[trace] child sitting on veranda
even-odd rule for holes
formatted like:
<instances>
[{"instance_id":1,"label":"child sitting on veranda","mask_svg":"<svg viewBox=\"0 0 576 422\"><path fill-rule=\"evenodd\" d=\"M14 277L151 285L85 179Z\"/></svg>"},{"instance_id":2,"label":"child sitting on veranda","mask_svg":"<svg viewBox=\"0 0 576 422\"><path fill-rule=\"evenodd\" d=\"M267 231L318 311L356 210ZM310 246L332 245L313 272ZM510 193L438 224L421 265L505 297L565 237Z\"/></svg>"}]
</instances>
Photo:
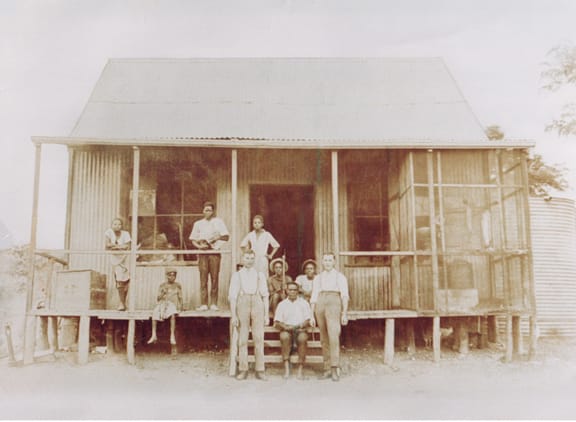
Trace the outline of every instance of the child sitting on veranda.
<instances>
[{"instance_id":1,"label":"child sitting on veranda","mask_svg":"<svg viewBox=\"0 0 576 422\"><path fill-rule=\"evenodd\" d=\"M182 310L183 302L182 288L180 283L176 282L177 270L169 267L166 271L166 282L162 283L159 287L157 299L157 304L153 310L152 319L152 334L147 344L151 344L157 342L157 322L170 318L170 344L175 346L176 342L175 335L176 315Z\"/></svg>"}]
</instances>

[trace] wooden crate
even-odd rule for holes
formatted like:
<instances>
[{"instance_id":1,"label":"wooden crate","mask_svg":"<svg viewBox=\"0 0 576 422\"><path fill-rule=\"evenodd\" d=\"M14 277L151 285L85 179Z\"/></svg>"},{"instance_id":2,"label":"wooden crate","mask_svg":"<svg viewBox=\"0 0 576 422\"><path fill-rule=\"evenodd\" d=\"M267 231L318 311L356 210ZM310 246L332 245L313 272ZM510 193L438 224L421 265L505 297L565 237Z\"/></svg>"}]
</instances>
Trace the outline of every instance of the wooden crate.
<instances>
[{"instance_id":1,"label":"wooden crate","mask_svg":"<svg viewBox=\"0 0 576 422\"><path fill-rule=\"evenodd\" d=\"M52 310L59 311L82 311L96 309L106 309L106 275L90 270L68 270L66 271L58 271L56 275L56 279L53 285L50 306Z\"/></svg>"}]
</instances>

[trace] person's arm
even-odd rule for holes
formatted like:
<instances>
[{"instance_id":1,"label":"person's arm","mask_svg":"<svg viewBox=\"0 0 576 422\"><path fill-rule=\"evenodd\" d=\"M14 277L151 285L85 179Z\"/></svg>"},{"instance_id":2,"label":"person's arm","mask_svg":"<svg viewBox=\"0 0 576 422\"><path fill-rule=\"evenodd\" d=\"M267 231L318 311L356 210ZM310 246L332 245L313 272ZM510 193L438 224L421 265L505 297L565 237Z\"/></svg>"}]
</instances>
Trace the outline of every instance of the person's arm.
<instances>
[{"instance_id":1,"label":"person's arm","mask_svg":"<svg viewBox=\"0 0 576 422\"><path fill-rule=\"evenodd\" d=\"M315 312L316 304L320 290L318 276L316 276L314 280L310 302L311 310L310 325L311 327L315 327L316 323L315 318Z\"/></svg>"},{"instance_id":2,"label":"person's arm","mask_svg":"<svg viewBox=\"0 0 576 422\"><path fill-rule=\"evenodd\" d=\"M159 288L157 298L157 302L159 302L165 298L166 292L164 285L162 283Z\"/></svg>"},{"instance_id":3,"label":"person's arm","mask_svg":"<svg viewBox=\"0 0 576 422\"><path fill-rule=\"evenodd\" d=\"M223 220L219 219L216 221L216 225L218 229L217 233L210 239L208 239L209 243L213 243L219 240L224 241L228 241L229 239L229 233L227 228Z\"/></svg>"},{"instance_id":4,"label":"person's arm","mask_svg":"<svg viewBox=\"0 0 576 422\"><path fill-rule=\"evenodd\" d=\"M264 325L267 326L270 324L269 311L269 295L268 286L265 277L262 273L258 273L259 285L259 290L262 297L263 302L264 306Z\"/></svg>"},{"instance_id":5,"label":"person's arm","mask_svg":"<svg viewBox=\"0 0 576 422\"><path fill-rule=\"evenodd\" d=\"M347 315L348 310L349 296L347 279L343 274L339 274L338 281L340 292L342 304L342 310L341 325L348 325L348 313Z\"/></svg>"},{"instance_id":6,"label":"person's arm","mask_svg":"<svg viewBox=\"0 0 576 422\"><path fill-rule=\"evenodd\" d=\"M270 260L273 259L274 255L276 254L280 247L280 245L270 232L267 232L269 236L269 247L272 247L272 249L271 253L267 255Z\"/></svg>"},{"instance_id":7,"label":"person's arm","mask_svg":"<svg viewBox=\"0 0 576 422\"><path fill-rule=\"evenodd\" d=\"M178 308L180 311L183 310L183 297L182 288L180 284L179 283L178 288Z\"/></svg>"},{"instance_id":8,"label":"person's arm","mask_svg":"<svg viewBox=\"0 0 576 422\"><path fill-rule=\"evenodd\" d=\"M242 253L251 248L250 235L251 232L249 232L243 239L240 244L240 246Z\"/></svg>"},{"instance_id":9,"label":"person's arm","mask_svg":"<svg viewBox=\"0 0 576 422\"><path fill-rule=\"evenodd\" d=\"M231 316L231 324L235 327L239 327L239 322L237 314L237 300L239 293L239 287L240 289L239 282L238 274L236 271L232 276L229 289L229 296L228 298L230 306Z\"/></svg>"},{"instance_id":10,"label":"person's arm","mask_svg":"<svg viewBox=\"0 0 576 422\"><path fill-rule=\"evenodd\" d=\"M105 249L109 250L113 250L117 249L117 246L113 240L112 237L113 233L111 236L110 233L110 229L105 232L105 240L106 244L105 245Z\"/></svg>"}]
</instances>

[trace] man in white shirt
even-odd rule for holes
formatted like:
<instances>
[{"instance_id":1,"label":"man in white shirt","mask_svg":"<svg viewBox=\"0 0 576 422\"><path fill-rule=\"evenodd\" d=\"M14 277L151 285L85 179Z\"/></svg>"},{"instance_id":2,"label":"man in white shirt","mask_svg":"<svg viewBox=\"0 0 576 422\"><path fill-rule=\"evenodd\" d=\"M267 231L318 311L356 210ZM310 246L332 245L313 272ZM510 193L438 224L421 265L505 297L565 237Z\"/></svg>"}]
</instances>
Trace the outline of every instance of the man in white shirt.
<instances>
[{"instance_id":1,"label":"man in white shirt","mask_svg":"<svg viewBox=\"0 0 576 422\"><path fill-rule=\"evenodd\" d=\"M223 220L214 215L215 209L213 202L205 202L203 208L204 218L194 223L192 231L189 237L195 247L200 250L213 250L217 253L199 254L198 263L200 276L201 292L201 305L198 310L208 310L208 281L209 275L211 280L210 299L211 303L210 310L218 310L217 302L218 300L218 286L221 256L220 251L225 242L229 240L229 233Z\"/></svg>"},{"instance_id":2,"label":"man in white shirt","mask_svg":"<svg viewBox=\"0 0 576 422\"><path fill-rule=\"evenodd\" d=\"M330 378L334 381L339 381L340 349L340 339L341 325L347 325L348 321L347 315L349 298L347 278L335 268L335 255L331 253L325 253L322 260L323 270L314 281L310 302L312 311L317 318L312 317L310 322L311 326L318 324L323 351L324 367L323 379Z\"/></svg>"},{"instance_id":3,"label":"man in white shirt","mask_svg":"<svg viewBox=\"0 0 576 422\"><path fill-rule=\"evenodd\" d=\"M269 325L269 311L268 290L265 275L259 272L254 268L255 254L253 250L246 250L243 254L243 267L232 276L229 289L229 298L231 314L231 324L238 329L238 340L239 372L236 378L241 381L247 379L248 363L248 339L250 328L252 331L252 337L254 341L254 348L256 379L266 380L264 362L264 326Z\"/></svg>"},{"instance_id":4,"label":"man in white shirt","mask_svg":"<svg viewBox=\"0 0 576 422\"><path fill-rule=\"evenodd\" d=\"M307 329L310 325L310 320L312 317L312 312L309 303L305 300L299 297L299 286L293 282L287 284L287 291L288 297L278 304L274 318L275 326L280 332L280 338L282 354L285 369L284 378L287 379L290 375L290 355L294 344L296 344L299 359L297 377L299 379L303 379L303 367L306 358L308 334Z\"/></svg>"}]
</instances>

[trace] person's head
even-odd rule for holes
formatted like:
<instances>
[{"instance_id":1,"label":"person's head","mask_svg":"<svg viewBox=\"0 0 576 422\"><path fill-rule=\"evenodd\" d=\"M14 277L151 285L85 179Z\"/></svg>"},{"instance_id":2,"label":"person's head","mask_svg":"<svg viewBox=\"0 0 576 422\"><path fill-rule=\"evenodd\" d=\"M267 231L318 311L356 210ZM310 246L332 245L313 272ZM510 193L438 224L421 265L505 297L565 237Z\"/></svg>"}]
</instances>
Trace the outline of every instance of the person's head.
<instances>
[{"instance_id":1,"label":"person's head","mask_svg":"<svg viewBox=\"0 0 576 422\"><path fill-rule=\"evenodd\" d=\"M111 227L113 231L117 232L122 230L123 226L123 220L119 218L114 218L116 219L113 219Z\"/></svg>"},{"instance_id":2,"label":"person's head","mask_svg":"<svg viewBox=\"0 0 576 422\"><path fill-rule=\"evenodd\" d=\"M287 284L287 291L288 299L292 301L296 300L298 296L299 292L299 286L295 282L291 282Z\"/></svg>"},{"instance_id":3,"label":"person's head","mask_svg":"<svg viewBox=\"0 0 576 422\"><path fill-rule=\"evenodd\" d=\"M215 211L215 207L213 203L209 201L208 201L203 204L203 212L204 218L209 220L213 216Z\"/></svg>"},{"instance_id":4,"label":"person's head","mask_svg":"<svg viewBox=\"0 0 576 422\"><path fill-rule=\"evenodd\" d=\"M330 252L323 254L322 262L323 268L324 270L329 271L333 269L336 261L334 253Z\"/></svg>"},{"instance_id":5,"label":"person's head","mask_svg":"<svg viewBox=\"0 0 576 422\"><path fill-rule=\"evenodd\" d=\"M311 279L315 276L316 272L316 263L315 261L310 259L310 260L305 261L303 266L303 270L306 276L310 279Z\"/></svg>"},{"instance_id":6,"label":"person's head","mask_svg":"<svg viewBox=\"0 0 576 422\"><path fill-rule=\"evenodd\" d=\"M247 250L243 253L242 257L243 265L244 267L249 269L249 268L253 267L255 260L255 252L252 250Z\"/></svg>"},{"instance_id":7,"label":"person's head","mask_svg":"<svg viewBox=\"0 0 576 422\"><path fill-rule=\"evenodd\" d=\"M176 269L172 268L167 268L166 271L166 278L169 283L174 283L176 279L177 275L177 273Z\"/></svg>"},{"instance_id":8,"label":"person's head","mask_svg":"<svg viewBox=\"0 0 576 422\"><path fill-rule=\"evenodd\" d=\"M277 276L282 276L283 273L287 273L288 269L288 264L281 258L276 258L270 262L270 266L269 267L273 274Z\"/></svg>"},{"instance_id":9,"label":"person's head","mask_svg":"<svg viewBox=\"0 0 576 422\"><path fill-rule=\"evenodd\" d=\"M253 218L253 227L255 230L259 230L263 228L264 224L264 218L260 215L255 215Z\"/></svg>"}]
</instances>

